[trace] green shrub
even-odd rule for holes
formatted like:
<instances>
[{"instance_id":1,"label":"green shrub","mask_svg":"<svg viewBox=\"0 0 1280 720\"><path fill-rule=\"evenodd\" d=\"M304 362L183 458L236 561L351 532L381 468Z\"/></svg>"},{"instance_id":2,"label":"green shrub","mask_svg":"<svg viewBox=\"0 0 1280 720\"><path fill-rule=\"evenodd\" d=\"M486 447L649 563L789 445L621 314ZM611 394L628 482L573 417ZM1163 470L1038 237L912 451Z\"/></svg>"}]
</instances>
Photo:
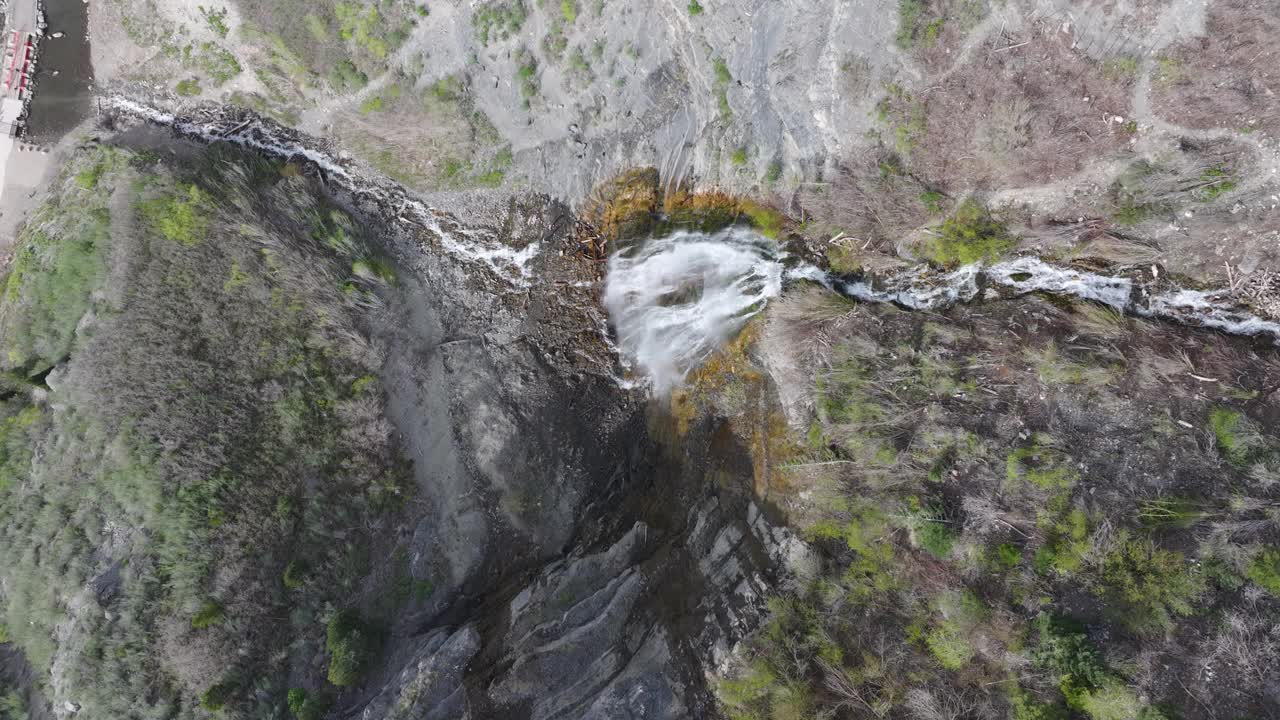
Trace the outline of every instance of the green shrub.
<instances>
[{"instance_id":1,"label":"green shrub","mask_svg":"<svg viewBox=\"0 0 1280 720\"><path fill-rule=\"evenodd\" d=\"M888 593L897 588L897 581L893 573L896 563L893 544L881 541L892 529L887 514L870 504L850 509L850 519L842 525L832 522L823 522L812 527L809 531L815 537L843 540L853 555L841 579L847 590L848 597L855 602L865 602Z\"/></svg>"},{"instance_id":2,"label":"green shrub","mask_svg":"<svg viewBox=\"0 0 1280 720\"><path fill-rule=\"evenodd\" d=\"M1102 592L1125 604L1131 613L1124 618L1135 630L1146 631L1170 627L1173 616L1185 616L1193 614L1196 609L1194 603L1206 590L1205 581L1199 570L1180 553L1159 548L1150 539L1130 537L1122 531L1118 540L1118 547L1103 560L1101 570Z\"/></svg>"},{"instance_id":3,"label":"green shrub","mask_svg":"<svg viewBox=\"0 0 1280 720\"><path fill-rule=\"evenodd\" d=\"M713 61L714 75L715 79L718 84L725 85L729 84L733 79L727 64L723 57L716 57Z\"/></svg>"},{"instance_id":4,"label":"green shrub","mask_svg":"<svg viewBox=\"0 0 1280 720\"><path fill-rule=\"evenodd\" d=\"M1015 686L1011 692L1009 698L1011 713L1011 720L1069 720L1069 710L1059 703L1052 703L1040 702L1025 691Z\"/></svg>"},{"instance_id":5,"label":"green shrub","mask_svg":"<svg viewBox=\"0 0 1280 720\"><path fill-rule=\"evenodd\" d=\"M330 83L338 92L350 92L364 87L368 82L367 74L359 70L351 60L345 59L338 63L330 74Z\"/></svg>"},{"instance_id":6,"label":"green shrub","mask_svg":"<svg viewBox=\"0 0 1280 720\"><path fill-rule=\"evenodd\" d=\"M379 60L385 59L393 43L388 42L391 38L383 30L381 17L377 7L353 2L340 2L333 8L339 24L339 35L343 40L354 41L356 45Z\"/></svg>"},{"instance_id":7,"label":"green shrub","mask_svg":"<svg viewBox=\"0 0 1280 720\"><path fill-rule=\"evenodd\" d=\"M919 194L919 199L926 209L931 214L940 214L943 210L943 203L945 198L941 193L934 191L927 191Z\"/></svg>"},{"instance_id":8,"label":"green shrub","mask_svg":"<svg viewBox=\"0 0 1280 720\"><path fill-rule=\"evenodd\" d=\"M728 97L727 88L723 86L716 91L717 103L722 118L727 122L732 116L732 108L729 102Z\"/></svg>"},{"instance_id":9,"label":"green shrub","mask_svg":"<svg viewBox=\"0 0 1280 720\"><path fill-rule=\"evenodd\" d=\"M396 280L394 268L386 261L376 257L366 257L352 262L352 274L367 279L376 279L389 284L394 284Z\"/></svg>"},{"instance_id":10,"label":"green shrub","mask_svg":"<svg viewBox=\"0 0 1280 720\"><path fill-rule=\"evenodd\" d=\"M288 691L287 696L287 703L291 713L298 717L307 700L308 694L304 688L293 688Z\"/></svg>"},{"instance_id":11,"label":"green shrub","mask_svg":"<svg viewBox=\"0 0 1280 720\"><path fill-rule=\"evenodd\" d=\"M206 21L211 30L221 38L225 39L228 35L230 30L226 23L227 9L207 9L203 6L199 6L199 11Z\"/></svg>"},{"instance_id":12,"label":"green shrub","mask_svg":"<svg viewBox=\"0 0 1280 720\"><path fill-rule=\"evenodd\" d=\"M687 9L690 16L695 16L701 15L704 11L703 6L696 0L690 0Z\"/></svg>"},{"instance_id":13,"label":"green shrub","mask_svg":"<svg viewBox=\"0 0 1280 720\"><path fill-rule=\"evenodd\" d=\"M746 164L748 160L748 150L743 146L742 148L738 148L733 151L730 157L732 164L736 166L742 166Z\"/></svg>"},{"instance_id":14,"label":"green shrub","mask_svg":"<svg viewBox=\"0 0 1280 720\"><path fill-rule=\"evenodd\" d=\"M715 688L718 699L724 704L732 720L761 717L760 713L767 713L768 702L773 691L781 685L778 678L763 660L757 660L741 672L737 677L720 679L716 684Z\"/></svg>"},{"instance_id":15,"label":"green shrub","mask_svg":"<svg viewBox=\"0 0 1280 720\"><path fill-rule=\"evenodd\" d=\"M1203 202L1210 202L1216 199L1221 195L1236 190L1237 183L1233 175L1226 169L1219 167L1212 167L1203 171L1200 178L1202 186L1197 191L1198 198Z\"/></svg>"},{"instance_id":16,"label":"green shrub","mask_svg":"<svg viewBox=\"0 0 1280 720\"><path fill-rule=\"evenodd\" d=\"M1069 576L1080 570L1085 552L1089 549L1087 515L1078 508L1068 513L1065 517L1054 523L1047 533L1046 542L1038 549L1034 559L1034 566L1037 573L1045 574L1052 570L1062 576Z\"/></svg>"},{"instance_id":17,"label":"green shrub","mask_svg":"<svg viewBox=\"0 0 1280 720\"><path fill-rule=\"evenodd\" d=\"M781 179L784 169L783 163L779 160L773 160L767 168L764 178L767 183L775 183Z\"/></svg>"},{"instance_id":18,"label":"green shrub","mask_svg":"<svg viewBox=\"0 0 1280 720\"><path fill-rule=\"evenodd\" d=\"M287 697L287 704L292 715L298 720L320 720L328 708L329 703L327 698L312 695L302 688L294 688L289 690Z\"/></svg>"},{"instance_id":19,"label":"green shrub","mask_svg":"<svg viewBox=\"0 0 1280 720\"><path fill-rule=\"evenodd\" d=\"M1019 480L1024 480L1043 490L1055 493L1064 493L1072 489L1078 480L1078 473L1070 467L1067 456L1051 444L1052 440L1041 434L1036 434L1029 445L1010 451L1006 458L1006 479L1011 486Z\"/></svg>"},{"instance_id":20,"label":"green shrub","mask_svg":"<svg viewBox=\"0 0 1280 720\"><path fill-rule=\"evenodd\" d=\"M110 215L106 209L91 207L87 212L82 210L56 227L57 237L26 228L19 233L19 249L12 262L5 290L5 298L22 309L12 318L5 334L7 361L11 367L21 368L33 376L53 366L70 355L76 336L76 326L90 306L92 293L104 280L106 254L110 240ZM91 182L96 188L102 173L93 169L93 177L77 176L76 183L82 187Z\"/></svg>"},{"instance_id":21,"label":"green shrub","mask_svg":"<svg viewBox=\"0 0 1280 720\"><path fill-rule=\"evenodd\" d=\"M518 33L526 19L526 12L522 0L515 0L509 3L490 3L475 9L472 18L472 24L481 45L488 45L492 39L505 39Z\"/></svg>"},{"instance_id":22,"label":"green shrub","mask_svg":"<svg viewBox=\"0 0 1280 720\"><path fill-rule=\"evenodd\" d=\"M945 560L950 556L957 534L948 524L944 514L938 507L924 506L915 498L911 498L909 517L911 521L912 536L917 544L936 559Z\"/></svg>"},{"instance_id":23,"label":"green shrub","mask_svg":"<svg viewBox=\"0 0 1280 720\"><path fill-rule=\"evenodd\" d=\"M326 640L326 648L330 655L328 681L339 688L355 684L363 673L372 651L373 642L369 630L353 611L345 610L336 613L327 625Z\"/></svg>"},{"instance_id":24,"label":"green shrub","mask_svg":"<svg viewBox=\"0 0 1280 720\"><path fill-rule=\"evenodd\" d=\"M1093 720L1134 720L1139 718L1143 710L1143 706L1135 692L1116 678L1112 677L1103 681L1098 687L1089 689L1079 688L1070 688L1064 689L1068 705L1083 712Z\"/></svg>"},{"instance_id":25,"label":"green shrub","mask_svg":"<svg viewBox=\"0 0 1280 720\"><path fill-rule=\"evenodd\" d=\"M520 85L522 96L527 99L537 95L539 88L537 77L537 66L536 62L531 58L521 65L517 71L517 79Z\"/></svg>"},{"instance_id":26,"label":"green shrub","mask_svg":"<svg viewBox=\"0 0 1280 720\"><path fill-rule=\"evenodd\" d=\"M1076 623L1068 619L1041 613L1035 623L1039 636L1039 641L1033 653L1034 662L1047 668L1056 675L1064 686L1089 689L1100 686L1109 676L1100 654L1088 640L1081 627Z\"/></svg>"},{"instance_id":27,"label":"green shrub","mask_svg":"<svg viewBox=\"0 0 1280 720\"><path fill-rule=\"evenodd\" d=\"M1139 63L1137 58L1132 56L1118 56L1105 60L1102 64L1102 74L1108 80L1124 82L1130 81L1137 77L1139 69Z\"/></svg>"},{"instance_id":28,"label":"green shrub","mask_svg":"<svg viewBox=\"0 0 1280 720\"><path fill-rule=\"evenodd\" d=\"M225 48L212 42L205 42L197 46L188 45L183 49L182 56L183 64L189 68L196 68L202 71L212 79L215 85L222 85L242 72L242 68L234 54Z\"/></svg>"},{"instance_id":29,"label":"green shrub","mask_svg":"<svg viewBox=\"0 0 1280 720\"><path fill-rule=\"evenodd\" d=\"M288 589L298 589L304 586L306 581L307 569L305 563L297 560L291 560L286 566L282 578L283 584Z\"/></svg>"},{"instance_id":30,"label":"green shrub","mask_svg":"<svg viewBox=\"0 0 1280 720\"><path fill-rule=\"evenodd\" d=\"M1210 515L1200 504L1189 500L1177 498L1161 498L1153 500L1143 500L1140 504L1137 516L1142 524L1153 527L1163 527L1188 528Z\"/></svg>"},{"instance_id":31,"label":"green shrub","mask_svg":"<svg viewBox=\"0 0 1280 720\"><path fill-rule=\"evenodd\" d=\"M578 10L576 0L561 0L561 13L566 23L571 25L576 22Z\"/></svg>"},{"instance_id":32,"label":"green shrub","mask_svg":"<svg viewBox=\"0 0 1280 720\"><path fill-rule=\"evenodd\" d=\"M200 243L208 231L212 217L212 197L198 186L193 184L179 184L176 192L160 198L143 202L140 207L143 216L153 229L167 239L190 247Z\"/></svg>"},{"instance_id":33,"label":"green shrub","mask_svg":"<svg viewBox=\"0 0 1280 720\"><path fill-rule=\"evenodd\" d=\"M959 206L953 215L944 222L935 235L926 245L925 252L928 259L942 267L952 267L981 262L994 262L1014 247L1016 241L1003 225L991 217L985 208L973 199L968 199Z\"/></svg>"},{"instance_id":34,"label":"green shrub","mask_svg":"<svg viewBox=\"0 0 1280 720\"><path fill-rule=\"evenodd\" d=\"M935 45L943 30L945 25L945 18L937 18L925 25L921 38L921 46L927 49Z\"/></svg>"},{"instance_id":35,"label":"green shrub","mask_svg":"<svg viewBox=\"0 0 1280 720\"><path fill-rule=\"evenodd\" d=\"M1275 596L1280 597L1280 548L1272 547L1266 547L1251 562L1247 571L1247 577L1252 581Z\"/></svg>"},{"instance_id":36,"label":"green shrub","mask_svg":"<svg viewBox=\"0 0 1280 720\"><path fill-rule=\"evenodd\" d=\"M208 599L204 604L193 616L191 620L192 627L196 629L201 629L206 628L220 624L225 618L225 607L213 599Z\"/></svg>"},{"instance_id":37,"label":"green shrub","mask_svg":"<svg viewBox=\"0 0 1280 720\"><path fill-rule=\"evenodd\" d=\"M22 696L16 690L10 690L0 695L0 720L29 720L32 716L28 714L25 702Z\"/></svg>"},{"instance_id":38,"label":"green shrub","mask_svg":"<svg viewBox=\"0 0 1280 720\"><path fill-rule=\"evenodd\" d=\"M475 182L482 187L493 188L500 187L505 177L504 171L498 169L494 169L475 176Z\"/></svg>"},{"instance_id":39,"label":"green shrub","mask_svg":"<svg viewBox=\"0 0 1280 720\"><path fill-rule=\"evenodd\" d=\"M942 666L950 670L958 670L968 664L975 652L964 633L953 623L943 623L929 632L925 639L927 645L930 651Z\"/></svg>"},{"instance_id":40,"label":"green shrub","mask_svg":"<svg viewBox=\"0 0 1280 720\"><path fill-rule=\"evenodd\" d=\"M909 50L917 46L928 48L935 44L945 24L945 18L940 17L929 19L929 3L925 0L899 0L898 9L899 24L894 43L903 50Z\"/></svg>"},{"instance_id":41,"label":"green shrub","mask_svg":"<svg viewBox=\"0 0 1280 720\"><path fill-rule=\"evenodd\" d=\"M967 665L976 653L970 638L982 627L988 616L988 610L974 593L967 590L943 592L935 600L933 605L942 618L925 636L925 644L939 663L949 670L957 670Z\"/></svg>"},{"instance_id":42,"label":"green shrub","mask_svg":"<svg viewBox=\"0 0 1280 720\"><path fill-rule=\"evenodd\" d=\"M199 95L202 91L198 79L192 78L183 80L178 82L175 89L178 95L185 97L191 97Z\"/></svg>"},{"instance_id":43,"label":"green shrub","mask_svg":"<svg viewBox=\"0 0 1280 720\"><path fill-rule=\"evenodd\" d=\"M199 701L201 707L209 711L217 711L223 708L230 699L235 690L235 685L227 680L216 684L210 687L200 696Z\"/></svg>"},{"instance_id":44,"label":"green shrub","mask_svg":"<svg viewBox=\"0 0 1280 720\"><path fill-rule=\"evenodd\" d=\"M1209 421L1219 451L1227 461L1233 465L1243 467L1252 463L1263 448L1261 439L1241 413L1224 407L1215 407L1210 412Z\"/></svg>"},{"instance_id":45,"label":"green shrub","mask_svg":"<svg viewBox=\"0 0 1280 720\"><path fill-rule=\"evenodd\" d=\"M1021 549L1010 543L1002 543L995 547L991 555L992 562L1000 571L1007 571L1015 569L1022 563L1023 557Z\"/></svg>"}]
</instances>

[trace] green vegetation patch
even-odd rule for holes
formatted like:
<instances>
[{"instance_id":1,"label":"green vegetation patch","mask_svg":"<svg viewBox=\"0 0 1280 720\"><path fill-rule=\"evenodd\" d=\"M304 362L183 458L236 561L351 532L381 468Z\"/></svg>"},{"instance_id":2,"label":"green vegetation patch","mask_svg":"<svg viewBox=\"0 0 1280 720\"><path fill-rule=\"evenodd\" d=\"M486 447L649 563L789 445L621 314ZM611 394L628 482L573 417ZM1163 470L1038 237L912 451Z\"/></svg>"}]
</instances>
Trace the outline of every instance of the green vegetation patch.
<instances>
[{"instance_id":1,"label":"green vegetation patch","mask_svg":"<svg viewBox=\"0 0 1280 720\"><path fill-rule=\"evenodd\" d=\"M213 42L204 42L197 45L188 45L181 49L181 61L185 67L197 69L207 75L213 82L215 86L221 86L242 72L242 67L234 54L226 48Z\"/></svg>"},{"instance_id":2,"label":"green vegetation patch","mask_svg":"<svg viewBox=\"0 0 1280 720\"><path fill-rule=\"evenodd\" d=\"M1148 632L1164 631L1172 626L1174 617L1193 615L1197 610L1196 601L1206 592L1206 583L1199 570L1180 553L1160 548L1150 539L1135 537L1122 531L1116 542L1117 547L1102 560L1100 591L1119 602L1124 609L1124 622L1136 630Z\"/></svg>"},{"instance_id":3,"label":"green vegetation patch","mask_svg":"<svg viewBox=\"0 0 1280 720\"><path fill-rule=\"evenodd\" d=\"M728 90L732 82L733 78L726 61L723 57L715 57L713 61L714 90L722 120L727 122L732 116L732 110L728 98Z\"/></svg>"},{"instance_id":4,"label":"green vegetation patch","mask_svg":"<svg viewBox=\"0 0 1280 720\"><path fill-rule=\"evenodd\" d=\"M197 8L210 29L220 38L224 39L228 36L230 29L226 22L228 11L224 8L206 8L202 5Z\"/></svg>"},{"instance_id":5,"label":"green vegetation patch","mask_svg":"<svg viewBox=\"0 0 1280 720\"><path fill-rule=\"evenodd\" d=\"M40 675L58 658L85 717L195 717L212 708L238 712L246 677L282 703L287 689L268 663L326 643L325 610L367 592L379 597L391 584L386 559L369 554L380 516L400 511L413 486L380 431L378 364L370 360L355 318L381 279L352 276L352 263L375 254L358 224L325 202L313 181L231 148L212 146L181 158L140 157L128 151L88 145L78 151L26 226L25 255L14 260L0 304L7 372L0 382L0 621ZM111 617L91 612L75 619L74 653L56 629L70 620L65 608L99 576L111 585ZM340 622L334 625L335 678L349 679L360 670L364 641ZM103 556L115 527L146 528L146 533ZM40 387L43 371L61 362L67 367L53 387ZM236 602L225 601L217 579L235 576ZM285 575L288 611L269 598L282 596L283 558L297 561ZM107 208L126 210L132 197L134 216L112 217ZM324 682L325 669L304 678L310 688ZM178 178L200 176L198 188Z\"/></svg>"},{"instance_id":6,"label":"green vegetation patch","mask_svg":"<svg viewBox=\"0 0 1280 720\"><path fill-rule=\"evenodd\" d=\"M339 688L354 685L362 675L375 647L373 635L371 631L354 611L346 610L336 613L326 626L326 649L329 654L328 681Z\"/></svg>"},{"instance_id":7,"label":"green vegetation patch","mask_svg":"<svg viewBox=\"0 0 1280 720\"><path fill-rule=\"evenodd\" d=\"M338 92L351 92L364 87L369 81L367 74L357 68L355 64L348 59L343 59L334 67L329 76L330 83Z\"/></svg>"},{"instance_id":8,"label":"green vegetation patch","mask_svg":"<svg viewBox=\"0 0 1280 720\"><path fill-rule=\"evenodd\" d=\"M291 688L287 695L287 704L291 713L296 720L321 720L328 709L330 704L327 698L308 692L302 688Z\"/></svg>"},{"instance_id":9,"label":"green vegetation patch","mask_svg":"<svg viewBox=\"0 0 1280 720\"><path fill-rule=\"evenodd\" d=\"M212 221L212 197L196 184L179 184L175 191L158 198L141 201L138 206L142 216L149 225L164 238L192 248L205 238Z\"/></svg>"},{"instance_id":10,"label":"green vegetation patch","mask_svg":"<svg viewBox=\"0 0 1280 720\"><path fill-rule=\"evenodd\" d=\"M23 697L15 690L4 690L0 687L0 720L31 720Z\"/></svg>"},{"instance_id":11,"label":"green vegetation patch","mask_svg":"<svg viewBox=\"0 0 1280 720\"><path fill-rule=\"evenodd\" d=\"M930 3L926 0L898 0L898 29L894 39L897 46L905 51L917 48L928 49L935 45L945 24L945 18L932 15Z\"/></svg>"},{"instance_id":12,"label":"green vegetation patch","mask_svg":"<svg viewBox=\"0 0 1280 720\"><path fill-rule=\"evenodd\" d=\"M817 562L816 580L781 595L807 621L790 634L752 636L718 691L732 718L825 717L987 717L1021 720L1165 720L1161 700L1193 707L1179 688L1146 673L1145 659L1159 656L1163 677L1197 678L1207 662L1275 663L1276 650L1257 641L1276 620L1270 594L1280 589L1280 551L1275 547L1273 487L1269 428L1233 409L1218 413L1219 448L1252 447L1250 463L1216 463L1202 431L1175 421L1186 397L1206 395L1205 385L1171 376L1191 364L1242 379L1249 363L1234 364L1237 345L1179 328L1145 326L1040 298L950 309L930 317L890 306L832 308L832 292L797 289L775 302L764 342L823 349L792 356L813 364L812 413L795 424L794 451L768 480L787 497L789 517L800 517ZM1193 686L1226 717L1256 715L1244 693L1266 693L1265 675L1235 675L1220 687ZM1117 347L1153 354L1158 373L1115 361ZM1130 426L1134 412L1157 421L1118 442L1115 428Z\"/></svg>"},{"instance_id":13,"label":"green vegetation patch","mask_svg":"<svg viewBox=\"0 0 1280 720\"><path fill-rule=\"evenodd\" d=\"M937 559L944 560L949 557L958 535L950 526L950 522L940 508L935 505L923 505L916 497L909 498L908 513L913 537L917 545Z\"/></svg>"},{"instance_id":14,"label":"green vegetation patch","mask_svg":"<svg viewBox=\"0 0 1280 720\"><path fill-rule=\"evenodd\" d=\"M947 670L959 670L968 664L977 654L971 639L987 618L988 612L979 598L970 591L950 591L942 594L934 600L934 607L940 618L925 637L925 642L933 657Z\"/></svg>"},{"instance_id":15,"label":"green vegetation patch","mask_svg":"<svg viewBox=\"0 0 1280 720\"><path fill-rule=\"evenodd\" d=\"M472 25L478 41L483 45L487 45L494 41L505 40L519 33L527 18L527 10L522 0L515 0L511 2L493 2L477 7L472 16Z\"/></svg>"},{"instance_id":16,"label":"green vegetation patch","mask_svg":"<svg viewBox=\"0 0 1280 720\"><path fill-rule=\"evenodd\" d=\"M886 94L877 104L875 111L877 120L889 127L892 133L892 144L896 153L904 159L910 157L922 141L927 131L927 118L925 103L894 82L885 86Z\"/></svg>"},{"instance_id":17,"label":"green vegetation patch","mask_svg":"<svg viewBox=\"0 0 1280 720\"><path fill-rule=\"evenodd\" d=\"M1225 459L1234 466L1246 467L1266 452L1266 443L1253 424L1239 412L1222 406L1211 409L1209 416L1209 424L1214 436L1218 450Z\"/></svg>"},{"instance_id":18,"label":"green vegetation patch","mask_svg":"<svg viewBox=\"0 0 1280 720\"><path fill-rule=\"evenodd\" d=\"M40 209L23 227L18 236L17 251L4 282L4 307L0 314L0 336L5 339L6 367L36 376L72 354L76 326L90 306L90 297L104 279L106 254L111 242L111 216L106 204L125 166L118 154L108 149L99 149L80 158L70 167L61 190L66 206L79 208L76 213L58 212L50 208Z\"/></svg>"},{"instance_id":19,"label":"green vegetation patch","mask_svg":"<svg viewBox=\"0 0 1280 720\"><path fill-rule=\"evenodd\" d=\"M191 626L196 629L202 629L211 627L219 624L223 622L225 618L225 609L222 604L211 599L206 601L202 607L192 616L191 622Z\"/></svg>"},{"instance_id":20,"label":"green vegetation patch","mask_svg":"<svg viewBox=\"0 0 1280 720\"><path fill-rule=\"evenodd\" d=\"M955 267L979 262L988 263L995 262L1016 246L1016 238L976 200L968 199L959 205L951 217L947 219L925 244L925 256L935 264L945 267Z\"/></svg>"},{"instance_id":21,"label":"green vegetation patch","mask_svg":"<svg viewBox=\"0 0 1280 720\"><path fill-rule=\"evenodd\" d=\"M391 48L386 37L382 18L376 5L366 5L350 2L338 2L333 9L338 23L339 35L343 40L354 42L356 46L364 50L377 59L381 60L386 58Z\"/></svg>"},{"instance_id":22,"label":"green vegetation patch","mask_svg":"<svg viewBox=\"0 0 1280 720\"><path fill-rule=\"evenodd\" d=\"M1237 179L1229 169L1222 167L1210 167L1201 172L1199 185L1196 189L1196 196L1203 202L1212 202L1222 195L1230 192L1236 189L1238 185Z\"/></svg>"},{"instance_id":23,"label":"green vegetation patch","mask_svg":"<svg viewBox=\"0 0 1280 720\"><path fill-rule=\"evenodd\" d=\"M1248 566L1247 577L1274 596L1280 597L1280 548L1272 547L1265 547L1254 558Z\"/></svg>"},{"instance_id":24,"label":"green vegetation patch","mask_svg":"<svg viewBox=\"0 0 1280 720\"><path fill-rule=\"evenodd\" d=\"M199 702L200 706L207 711L214 712L221 710L231 700L236 688L235 683L224 681L211 686L200 695Z\"/></svg>"},{"instance_id":25,"label":"green vegetation patch","mask_svg":"<svg viewBox=\"0 0 1280 720\"><path fill-rule=\"evenodd\" d=\"M174 89L179 96L186 97L191 97L198 96L202 91L198 79L190 78L178 82Z\"/></svg>"}]
</instances>

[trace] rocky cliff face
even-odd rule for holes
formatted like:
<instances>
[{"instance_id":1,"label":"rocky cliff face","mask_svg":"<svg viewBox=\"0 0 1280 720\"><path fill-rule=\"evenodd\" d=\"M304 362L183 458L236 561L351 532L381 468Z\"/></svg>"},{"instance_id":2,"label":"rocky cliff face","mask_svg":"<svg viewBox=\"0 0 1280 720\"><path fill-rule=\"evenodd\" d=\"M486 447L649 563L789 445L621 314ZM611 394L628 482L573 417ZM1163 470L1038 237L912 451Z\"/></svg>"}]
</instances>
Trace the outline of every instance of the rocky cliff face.
<instances>
[{"instance_id":1,"label":"rocky cliff face","mask_svg":"<svg viewBox=\"0 0 1280 720\"><path fill-rule=\"evenodd\" d=\"M501 222L468 228L517 247L534 240L547 245L533 269L535 281L527 291L514 291L495 278L409 239L399 244L400 257L413 274L389 300L388 407L414 465L425 513L413 528L413 576L433 583L437 590L397 640L411 660L392 659L362 717L416 717L429 708L456 717L608 718L625 717L677 718L713 712L704 670L724 658L729 647L754 625L773 577L799 545L788 532L770 525L748 486L716 477L751 477L751 450L741 444L712 441L727 435L713 424L676 433L640 392L623 389L613 374L615 360L596 332L603 322L593 289L574 288L597 271L590 259L575 257L560 206L541 200L484 211Z\"/></svg>"},{"instance_id":2,"label":"rocky cliff face","mask_svg":"<svg viewBox=\"0 0 1280 720\"><path fill-rule=\"evenodd\" d=\"M69 464L101 452L118 456L101 471L74 471L83 495L50 490L53 461L45 452L8 456L5 513L51 497L73 515L72 575L30 554L2 579L12 618L36 617L19 635L24 647L42 648L33 659L57 717L248 711L255 704L280 711L285 691L294 688L339 717L684 717L714 712L706 674L756 622L774 577L804 546L772 522L750 487L758 459L723 420L681 421L622 382L596 295L599 265L580 253L565 206L541 195L463 207L459 217L431 211L429 223L396 220L386 195L354 193L299 176L299 167L170 137L166 131L133 126L73 154L42 217L44 235L33 234L5 314L13 376L29 377L6 394L9 439L48 448L74 436L77 416L91 429L60 461ZM94 646L139 643L151 663L94 661ZM18 550L62 542L14 522L6 526ZM82 304L51 316L50 283ZM62 210L72 197L97 209L89 226ZM51 578L38 602L23 583L31 572ZM128 391L108 388L139 369L145 373ZM119 692L121 677L159 697ZM194 385L200 389L178 402L168 388ZM155 641L141 639L139 622L158 628ZM291 614L288 626L274 624L272 607ZM190 332L178 329L191 311L199 318ZM178 519L150 518L150 504ZM371 638L356 648L350 627Z\"/></svg>"}]
</instances>

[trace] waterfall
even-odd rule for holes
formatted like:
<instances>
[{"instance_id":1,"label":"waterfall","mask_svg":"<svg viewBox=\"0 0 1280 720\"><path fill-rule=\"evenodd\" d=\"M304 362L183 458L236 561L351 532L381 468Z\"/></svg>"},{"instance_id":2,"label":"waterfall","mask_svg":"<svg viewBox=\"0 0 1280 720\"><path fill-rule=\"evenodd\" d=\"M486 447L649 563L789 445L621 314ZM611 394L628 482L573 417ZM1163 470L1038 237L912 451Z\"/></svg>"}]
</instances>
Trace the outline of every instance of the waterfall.
<instances>
[{"instance_id":1,"label":"waterfall","mask_svg":"<svg viewBox=\"0 0 1280 720\"><path fill-rule=\"evenodd\" d=\"M622 361L649 380L655 393L664 393L677 386L790 282L811 281L859 301L892 303L909 309L940 310L990 293L1007 298L1038 292L1061 294L1103 304L1132 315L1168 320L1233 334L1267 337L1280 346L1280 323L1253 315L1223 290L1202 291L1063 267L1025 256L989 265L974 264L945 273L922 264L876 279L844 279L791 257L775 242L749 228L737 225L712 233L684 231L632 243L609 259L603 301L617 334ZM446 215L422 203L397 184L337 159L324 146L243 110L203 109L194 117L181 117L117 95L104 99L103 106L207 142L228 142L281 160L303 160L317 166L330 181L385 208L394 220L429 229L440 239L441 249L469 262L482 263L521 293L539 281L531 263L545 249L542 242L517 249L446 220Z\"/></svg>"},{"instance_id":2,"label":"waterfall","mask_svg":"<svg viewBox=\"0 0 1280 720\"><path fill-rule=\"evenodd\" d=\"M1103 275L1051 264L1034 257L1021 257L989 265L973 264L946 273L921 265L882 278L850 280L836 277L815 266L793 261L777 244L749 228L738 226L712 233L682 231L639 242L613 256L609 262L603 301L617 333L619 350L651 384L656 395L680 385L689 372L703 362L783 289L785 282L813 281L854 300L894 304L915 310L939 310L974 300L986 291L1005 298L1040 292L1066 295L1101 304L1132 315L1169 320L1239 335L1268 337L1280 345L1280 323L1265 320L1236 305L1225 291L1202 291L1171 287L1154 288L1127 277Z\"/></svg>"}]
</instances>

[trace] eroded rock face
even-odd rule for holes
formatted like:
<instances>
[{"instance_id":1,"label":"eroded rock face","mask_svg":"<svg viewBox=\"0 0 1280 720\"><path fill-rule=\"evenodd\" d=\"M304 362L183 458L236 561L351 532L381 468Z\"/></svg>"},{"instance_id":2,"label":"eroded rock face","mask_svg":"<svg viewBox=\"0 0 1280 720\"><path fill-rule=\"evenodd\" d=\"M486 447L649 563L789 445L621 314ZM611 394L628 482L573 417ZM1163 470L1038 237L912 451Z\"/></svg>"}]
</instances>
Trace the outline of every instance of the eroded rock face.
<instances>
[{"instance_id":1,"label":"eroded rock face","mask_svg":"<svg viewBox=\"0 0 1280 720\"><path fill-rule=\"evenodd\" d=\"M361 717L367 720L426 717L470 718L462 682L467 664L479 649L479 636L475 629L468 625L451 633L446 630L437 631L428 636L412 660L404 666L394 681L364 707Z\"/></svg>"},{"instance_id":2,"label":"eroded rock face","mask_svg":"<svg viewBox=\"0 0 1280 720\"><path fill-rule=\"evenodd\" d=\"M555 203L538 199L487 209L492 222L467 228L519 246L534 236L550 246L538 256L532 287L518 291L473 264L432 250L433 237L405 239L396 246L403 281L387 298L390 319L380 331L389 339L384 373L389 413L414 464L420 510L412 530L411 568L415 581L431 583L433 593L400 624L379 678L356 697L365 718L394 717L406 707L430 717L674 718L713 712L704 673L756 624L771 580L783 565L803 554L803 544L770 523L751 498L751 449L728 440L715 420L706 420L681 434L662 430L666 411L614 381L614 356L596 332L603 322L589 282L597 270L591 260L574 257ZM466 699L462 716L445 713L461 685ZM473 207L471 217L484 217L486 209Z\"/></svg>"}]
</instances>

